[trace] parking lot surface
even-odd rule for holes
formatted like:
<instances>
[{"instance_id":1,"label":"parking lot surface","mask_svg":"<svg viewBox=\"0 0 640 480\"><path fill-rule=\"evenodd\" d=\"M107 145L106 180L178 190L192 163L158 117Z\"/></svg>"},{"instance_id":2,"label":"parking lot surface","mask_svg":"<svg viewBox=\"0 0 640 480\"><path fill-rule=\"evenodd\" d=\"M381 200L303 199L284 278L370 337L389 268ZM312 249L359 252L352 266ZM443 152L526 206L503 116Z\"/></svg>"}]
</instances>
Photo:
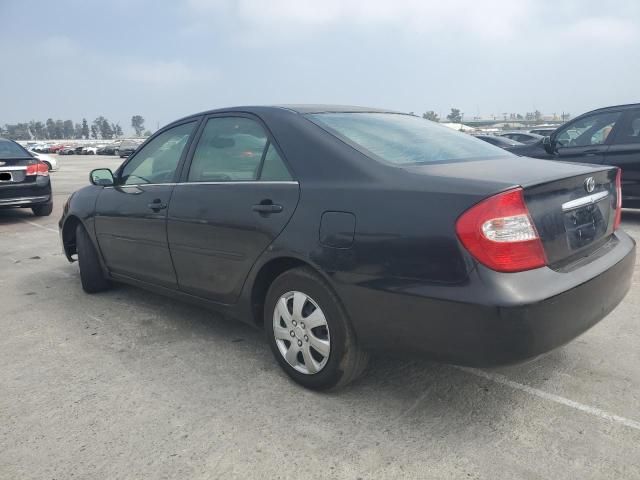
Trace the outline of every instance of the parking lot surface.
<instances>
[{"instance_id":1,"label":"parking lot surface","mask_svg":"<svg viewBox=\"0 0 640 480\"><path fill-rule=\"evenodd\" d=\"M0 366L0 479L275 478L412 478L535 479L640 478L640 270L636 267L632 289L620 306L602 322L567 346L526 364L489 370L465 369L418 359L375 358L362 380L335 393L314 393L296 386L280 371L260 331L200 309L124 285L102 294L88 295L81 291L77 264L69 264L61 252L57 229L63 203L72 191L86 184L92 167L116 167L121 161L113 157L60 157L61 169L51 174L56 202L53 216L36 219L29 210L0 210ZM640 211L624 211L623 228L640 241Z\"/></svg>"}]
</instances>

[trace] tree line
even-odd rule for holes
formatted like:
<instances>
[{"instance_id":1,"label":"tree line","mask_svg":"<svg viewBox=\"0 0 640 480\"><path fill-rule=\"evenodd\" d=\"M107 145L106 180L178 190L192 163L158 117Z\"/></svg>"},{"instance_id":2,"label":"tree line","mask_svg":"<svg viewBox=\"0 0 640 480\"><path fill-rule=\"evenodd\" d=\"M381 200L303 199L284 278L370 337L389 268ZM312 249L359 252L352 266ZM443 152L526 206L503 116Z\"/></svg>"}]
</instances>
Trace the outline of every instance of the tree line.
<instances>
[{"instance_id":1,"label":"tree line","mask_svg":"<svg viewBox=\"0 0 640 480\"><path fill-rule=\"evenodd\" d=\"M14 140L41 140L96 139L111 140L125 136L123 130L119 123L113 123L103 116L98 116L90 125L85 117L80 123L66 120L48 118L45 122L32 120L24 123L6 124L0 127L0 136ZM143 116L135 115L131 119L131 125L137 137L148 136L152 133L145 129Z\"/></svg>"},{"instance_id":2,"label":"tree line","mask_svg":"<svg viewBox=\"0 0 640 480\"><path fill-rule=\"evenodd\" d=\"M517 121L532 121L541 122L543 116L540 111L537 110L533 112L527 112L523 115L519 113L503 113L500 116L492 115L492 120ZM458 108L451 108L451 112L446 117L446 121L454 123L462 123L464 114ZM428 120L439 122L440 120L439 116L434 110L429 110L422 114L422 117ZM570 114L566 112L562 112L560 116L554 114L554 120L558 120L563 122L571 118ZM480 120L480 117L473 117L473 120Z\"/></svg>"}]
</instances>

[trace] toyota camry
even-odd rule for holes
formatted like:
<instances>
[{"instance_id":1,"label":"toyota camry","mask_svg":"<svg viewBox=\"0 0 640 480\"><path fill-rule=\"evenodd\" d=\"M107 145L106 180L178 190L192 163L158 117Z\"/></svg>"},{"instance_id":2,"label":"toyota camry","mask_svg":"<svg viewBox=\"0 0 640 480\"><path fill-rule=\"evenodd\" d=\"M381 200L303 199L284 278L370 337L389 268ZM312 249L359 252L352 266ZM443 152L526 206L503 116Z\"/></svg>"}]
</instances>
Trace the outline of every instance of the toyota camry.
<instances>
[{"instance_id":1,"label":"toyota camry","mask_svg":"<svg viewBox=\"0 0 640 480\"><path fill-rule=\"evenodd\" d=\"M262 328L279 366L298 383L312 389L327 389L347 384L362 372L372 351L412 352L443 361L472 365L493 365L522 361L563 345L603 319L623 298L630 286L635 259L635 242L621 230L621 172L617 168L529 159L515 156L495 146L415 116L370 108L321 106L233 107L192 115L165 126L138 148L117 170L99 169L90 172L90 184L74 193L65 204L60 226L64 251L69 261L79 260L81 285L88 294L105 290L116 280L203 305Z\"/></svg>"}]
</instances>

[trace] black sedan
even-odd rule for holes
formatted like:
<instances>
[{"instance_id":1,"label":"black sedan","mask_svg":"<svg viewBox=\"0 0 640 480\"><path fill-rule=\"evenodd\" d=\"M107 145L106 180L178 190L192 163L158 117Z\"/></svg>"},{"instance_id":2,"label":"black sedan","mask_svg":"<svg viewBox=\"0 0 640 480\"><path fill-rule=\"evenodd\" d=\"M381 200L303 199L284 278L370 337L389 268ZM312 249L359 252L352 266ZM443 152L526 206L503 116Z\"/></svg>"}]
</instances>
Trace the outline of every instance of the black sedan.
<instances>
[{"instance_id":1,"label":"black sedan","mask_svg":"<svg viewBox=\"0 0 640 480\"><path fill-rule=\"evenodd\" d=\"M369 352L383 350L425 353L436 359L474 365L504 364L533 357L570 341L605 317L623 298L630 286L635 260L635 242L620 229L620 176L617 168L523 159L472 137L411 115L357 107L294 106L290 107L246 107L217 110L186 117L159 130L113 173L108 168L91 171L90 185L74 193L67 202L59 225L67 259L79 258L81 285L89 294L107 289L112 281L125 282L209 307L264 329L268 343L283 370L296 381L309 388L324 389L346 384L364 370Z\"/></svg>"},{"instance_id":2,"label":"black sedan","mask_svg":"<svg viewBox=\"0 0 640 480\"><path fill-rule=\"evenodd\" d=\"M47 216L51 214L53 206L48 166L36 158L20 145L14 141L0 138L0 208L18 207L31 208L35 216Z\"/></svg>"},{"instance_id":3,"label":"black sedan","mask_svg":"<svg viewBox=\"0 0 640 480\"><path fill-rule=\"evenodd\" d=\"M544 137L538 134L520 131L516 131L512 132L504 132L498 133L498 136L507 138L521 143L522 144L532 144L541 141Z\"/></svg>"}]
</instances>

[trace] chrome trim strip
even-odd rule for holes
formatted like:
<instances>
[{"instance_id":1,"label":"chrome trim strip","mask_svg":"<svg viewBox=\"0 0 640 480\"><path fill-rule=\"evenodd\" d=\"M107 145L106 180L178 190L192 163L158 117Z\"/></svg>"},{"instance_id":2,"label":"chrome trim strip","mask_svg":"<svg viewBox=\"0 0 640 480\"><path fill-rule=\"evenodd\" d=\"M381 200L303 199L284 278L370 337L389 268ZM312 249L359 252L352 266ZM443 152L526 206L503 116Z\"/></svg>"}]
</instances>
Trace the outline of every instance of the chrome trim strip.
<instances>
[{"instance_id":1,"label":"chrome trim strip","mask_svg":"<svg viewBox=\"0 0 640 480\"><path fill-rule=\"evenodd\" d=\"M27 167L25 166L3 166L5 167L0 167L0 171L14 171L27 170Z\"/></svg>"},{"instance_id":2,"label":"chrome trim strip","mask_svg":"<svg viewBox=\"0 0 640 480\"><path fill-rule=\"evenodd\" d=\"M562 204L562 209L564 212L569 211L589 205L594 204L600 201L609 196L609 191L602 191L597 193L576 199L570 201Z\"/></svg>"},{"instance_id":3,"label":"chrome trim strip","mask_svg":"<svg viewBox=\"0 0 640 480\"><path fill-rule=\"evenodd\" d=\"M20 197L8 199L0 199L0 206L20 205L25 203L29 204L31 203L49 200L50 196L37 196L35 197Z\"/></svg>"},{"instance_id":4,"label":"chrome trim strip","mask_svg":"<svg viewBox=\"0 0 640 480\"><path fill-rule=\"evenodd\" d=\"M196 185L229 185L231 184L236 185L240 184L245 185L299 185L299 181L261 181L258 180L254 181L235 181L213 182L182 182L174 183L172 182L164 183L131 184L103 187L106 188L129 188L151 186L173 186Z\"/></svg>"}]
</instances>

